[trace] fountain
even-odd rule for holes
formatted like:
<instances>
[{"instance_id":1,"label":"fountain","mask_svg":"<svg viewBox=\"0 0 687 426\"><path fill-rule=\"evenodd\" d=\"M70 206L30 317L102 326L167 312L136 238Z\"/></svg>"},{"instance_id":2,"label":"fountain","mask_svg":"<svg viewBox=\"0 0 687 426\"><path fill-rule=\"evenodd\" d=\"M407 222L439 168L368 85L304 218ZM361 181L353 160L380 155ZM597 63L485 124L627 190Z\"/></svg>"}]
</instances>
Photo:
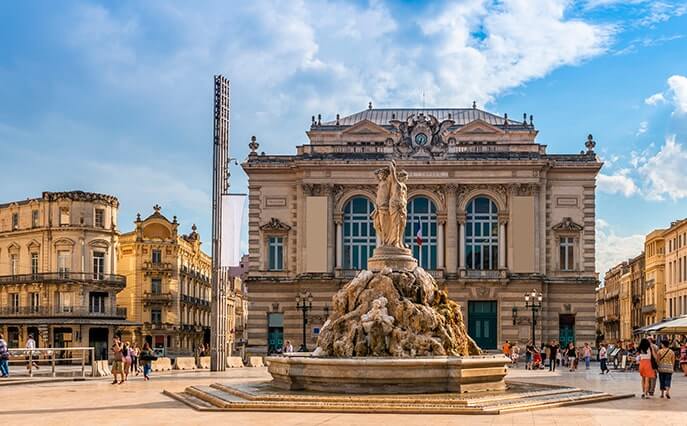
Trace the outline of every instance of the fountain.
<instances>
[{"instance_id":1,"label":"fountain","mask_svg":"<svg viewBox=\"0 0 687 426\"><path fill-rule=\"evenodd\" d=\"M379 243L368 263L369 270L362 271L333 296L331 314L321 329L316 349L310 357L268 357L267 361L274 385L282 389L295 390L335 391L349 393L390 393L463 392L505 389L506 366L510 359L502 355L485 355L466 332L460 306L449 298L446 290L440 289L432 276L420 267L403 240L407 217L407 173L393 163L375 172L379 184L372 218Z\"/></svg>"}]
</instances>

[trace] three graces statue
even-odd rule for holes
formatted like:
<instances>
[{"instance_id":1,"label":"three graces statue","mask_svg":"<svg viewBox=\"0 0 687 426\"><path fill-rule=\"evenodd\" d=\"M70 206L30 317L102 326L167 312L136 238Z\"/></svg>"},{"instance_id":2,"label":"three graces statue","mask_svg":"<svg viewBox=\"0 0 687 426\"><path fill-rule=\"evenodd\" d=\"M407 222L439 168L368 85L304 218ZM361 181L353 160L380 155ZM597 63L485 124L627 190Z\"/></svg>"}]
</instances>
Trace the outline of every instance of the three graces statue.
<instances>
[{"instance_id":1,"label":"three graces statue","mask_svg":"<svg viewBox=\"0 0 687 426\"><path fill-rule=\"evenodd\" d=\"M405 170L397 170L395 162L393 160L389 166L376 170L375 174L378 180L375 208L372 214L373 223L380 247L392 247L405 249L404 236L407 218L407 187L406 183L408 175Z\"/></svg>"}]
</instances>

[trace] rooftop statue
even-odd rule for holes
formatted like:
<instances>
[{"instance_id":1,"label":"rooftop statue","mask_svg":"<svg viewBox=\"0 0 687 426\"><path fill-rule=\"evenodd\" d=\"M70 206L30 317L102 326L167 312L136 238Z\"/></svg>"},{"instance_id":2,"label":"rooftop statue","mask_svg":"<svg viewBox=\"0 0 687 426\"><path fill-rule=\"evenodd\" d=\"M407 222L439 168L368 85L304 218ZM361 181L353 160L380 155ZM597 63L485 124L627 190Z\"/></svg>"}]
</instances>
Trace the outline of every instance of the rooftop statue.
<instances>
[{"instance_id":1,"label":"rooftop statue","mask_svg":"<svg viewBox=\"0 0 687 426\"><path fill-rule=\"evenodd\" d=\"M404 239L407 216L407 172L398 169L394 161L375 172L378 182L376 201L372 217L379 244L368 263L371 270L363 270L332 297L332 313L321 329L315 356L351 357L380 356L406 357L423 356L463 356L480 354L481 350L467 334L460 306L449 298L446 290L440 290L432 276L417 265L411 251L405 246Z\"/></svg>"}]
</instances>

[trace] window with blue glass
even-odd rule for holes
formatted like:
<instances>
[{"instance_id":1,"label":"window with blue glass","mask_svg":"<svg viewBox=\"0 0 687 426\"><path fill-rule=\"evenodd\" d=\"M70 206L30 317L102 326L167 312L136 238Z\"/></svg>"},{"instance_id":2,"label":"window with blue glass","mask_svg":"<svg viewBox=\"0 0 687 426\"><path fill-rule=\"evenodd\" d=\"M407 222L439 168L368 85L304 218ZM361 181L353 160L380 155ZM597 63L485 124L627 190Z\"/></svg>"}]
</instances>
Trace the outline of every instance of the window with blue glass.
<instances>
[{"instance_id":1,"label":"window with blue glass","mask_svg":"<svg viewBox=\"0 0 687 426\"><path fill-rule=\"evenodd\" d=\"M498 268L498 210L495 203L490 199L486 197L476 197L469 202L466 213L465 248L466 265L467 269L480 270L494 270Z\"/></svg>"},{"instance_id":2,"label":"window with blue glass","mask_svg":"<svg viewBox=\"0 0 687 426\"><path fill-rule=\"evenodd\" d=\"M365 197L354 197L345 205L343 215L343 245L342 249L344 269L367 269L367 259L372 256L376 243L376 236L372 219L369 217L374 209L373 203Z\"/></svg>"},{"instance_id":3,"label":"window with blue glass","mask_svg":"<svg viewBox=\"0 0 687 426\"><path fill-rule=\"evenodd\" d=\"M436 269L437 261L437 218L436 207L432 201L426 197L414 197L408 204L408 217L405 230L405 243L412 251L414 256L418 261L420 266L425 269Z\"/></svg>"},{"instance_id":4,"label":"window with blue glass","mask_svg":"<svg viewBox=\"0 0 687 426\"><path fill-rule=\"evenodd\" d=\"M269 260L268 269L274 271L280 271L284 269L284 264L283 260L284 254L284 237L269 237L268 243L269 253Z\"/></svg>"}]
</instances>

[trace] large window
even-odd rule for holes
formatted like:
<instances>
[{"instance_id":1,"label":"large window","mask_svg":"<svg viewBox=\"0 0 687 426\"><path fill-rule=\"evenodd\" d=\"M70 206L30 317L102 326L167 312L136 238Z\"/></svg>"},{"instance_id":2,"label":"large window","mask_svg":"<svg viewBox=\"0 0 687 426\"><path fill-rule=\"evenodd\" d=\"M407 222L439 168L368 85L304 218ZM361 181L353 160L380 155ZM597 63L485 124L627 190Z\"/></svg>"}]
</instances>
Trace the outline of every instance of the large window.
<instances>
[{"instance_id":1,"label":"large window","mask_svg":"<svg viewBox=\"0 0 687 426\"><path fill-rule=\"evenodd\" d=\"M18 255L16 254L11 254L10 257L10 274L13 275L17 275L19 272L19 262Z\"/></svg>"},{"instance_id":2,"label":"large window","mask_svg":"<svg viewBox=\"0 0 687 426\"><path fill-rule=\"evenodd\" d=\"M39 254L34 252L32 253L31 254L31 272L34 276L35 275L39 273Z\"/></svg>"},{"instance_id":3,"label":"large window","mask_svg":"<svg viewBox=\"0 0 687 426\"><path fill-rule=\"evenodd\" d=\"M61 226L65 226L70 224L70 211L68 207L63 207L61 208L60 209L60 218L59 223Z\"/></svg>"},{"instance_id":4,"label":"large window","mask_svg":"<svg viewBox=\"0 0 687 426\"><path fill-rule=\"evenodd\" d=\"M93 273L94 279L98 280L102 280L104 278L105 268L105 252L93 252Z\"/></svg>"},{"instance_id":5,"label":"large window","mask_svg":"<svg viewBox=\"0 0 687 426\"><path fill-rule=\"evenodd\" d=\"M12 213L11 220L12 218L12 230L17 230L19 227L19 214L17 213Z\"/></svg>"},{"instance_id":6,"label":"large window","mask_svg":"<svg viewBox=\"0 0 687 426\"><path fill-rule=\"evenodd\" d=\"M560 254L560 266L561 270L566 271L570 271L574 270L574 237L561 237L559 250Z\"/></svg>"},{"instance_id":7,"label":"large window","mask_svg":"<svg viewBox=\"0 0 687 426\"><path fill-rule=\"evenodd\" d=\"M105 211L104 209L96 208L94 212L94 223L95 227L101 228L105 227L104 223L105 223L104 217Z\"/></svg>"},{"instance_id":8,"label":"large window","mask_svg":"<svg viewBox=\"0 0 687 426\"><path fill-rule=\"evenodd\" d=\"M151 281L151 293L154 294L161 294L162 290L162 282L161 278L152 278Z\"/></svg>"},{"instance_id":9,"label":"large window","mask_svg":"<svg viewBox=\"0 0 687 426\"><path fill-rule=\"evenodd\" d=\"M13 313L18 313L20 304L19 303L19 293L10 293L9 295L9 299L10 311Z\"/></svg>"},{"instance_id":10,"label":"large window","mask_svg":"<svg viewBox=\"0 0 687 426\"><path fill-rule=\"evenodd\" d=\"M37 292L32 292L30 293L29 294L30 306L31 312L35 313L39 311L40 305L40 294Z\"/></svg>"},{"instance_id":11,"label":"large window","mask_svg":"<svg viewBox=\"0 0 687 426\"><path fill-rule=\"evenodd\" d=\"M161 324L162 322L162 313L161 309L151 309L151 322L154 324Z\"/></svg>"},{"instance_id":12,"label":"large window","mask_svg":"<svg viewBox=\"0 0 687 426\"><path fill-rule=\"evenodd\" d=\"M436 208L433 202L429 199L425 197L415 197L408 204L408 218L405 231L405 244L412 249L414 257L418 260L421 267L425 269L436 269L437 261L437 221Z\"/></svg>"},{"instance_id":13,"label":"large window","mask_svg":"<svg viewBox=\"0 0 687 426\"><path fill-rule=\"evenodd\" d=\"M39 226L39 211L37 210L32 210L32 227L35 228Z\"/></svg>"},{"instance_id":14,"label":"large window","mask_svg":"<svg viewBox=\"0 0 687 426\"><path fill-rule=\"evenodd\" d=\"M284 269L284 237L269 237L268 241L269 251L269 260L268 269L272 271L280 271Z\"/></svg>"},{"instance_id":15,"label":"large window","mask_svg":"<svg viewBox=\"0 0 687 426\"><path fill-rule=\"evenodd\" d=\"M162 261L162 251L159 249L153 249L152 252L151 256L151 260L153 264L160 264Z\"/></svg>"},{"instance_id":16,"label":"large window","mask_svg":"<svg viewBox=\"0 0 687 426\"><path fill-rule=\"evenodd\" d=\"M58 272L61 277L67 277L71 268L71 252L67 251L62 251L58 251L57 264L58 262Z\"/></svg>"},{"instance_id":17,"label":"large window","mask_svg":"<svg viewBox=\"0 0 687 426\"><path fill-rule=\"evenodd\" d=\"M89 313L97 313L104 314L106 307L106 301L109 293L103 292L89 292Z\"/></svg>"},{"instance_id":18,"label":"large window","mask_svg":"<svg viewBox=\"0 0 687 426\"><path fill-rule=\"evenodd\" d=\"M371 256L376 245L376 236L372 220L370 216L374 208L373 203L368 199L364 197L354 197L344 206L343 223L343 245L342 249L344 269L353 269L358 270L367 268L367 260Z\"/></svg>"},{"instance_id":19,"label":"large window","mask_svg":"<svg viewBox=\"0 0 687 426\"><path fill-rule=\"evenodd\" d=\"M465 246L466 266L469 269L482 270L494 270L498 268L498 210L494 202L488 198L484 197L477 197L470 201L467 207L465 238Z\"/></svg>"}]
</instances>

